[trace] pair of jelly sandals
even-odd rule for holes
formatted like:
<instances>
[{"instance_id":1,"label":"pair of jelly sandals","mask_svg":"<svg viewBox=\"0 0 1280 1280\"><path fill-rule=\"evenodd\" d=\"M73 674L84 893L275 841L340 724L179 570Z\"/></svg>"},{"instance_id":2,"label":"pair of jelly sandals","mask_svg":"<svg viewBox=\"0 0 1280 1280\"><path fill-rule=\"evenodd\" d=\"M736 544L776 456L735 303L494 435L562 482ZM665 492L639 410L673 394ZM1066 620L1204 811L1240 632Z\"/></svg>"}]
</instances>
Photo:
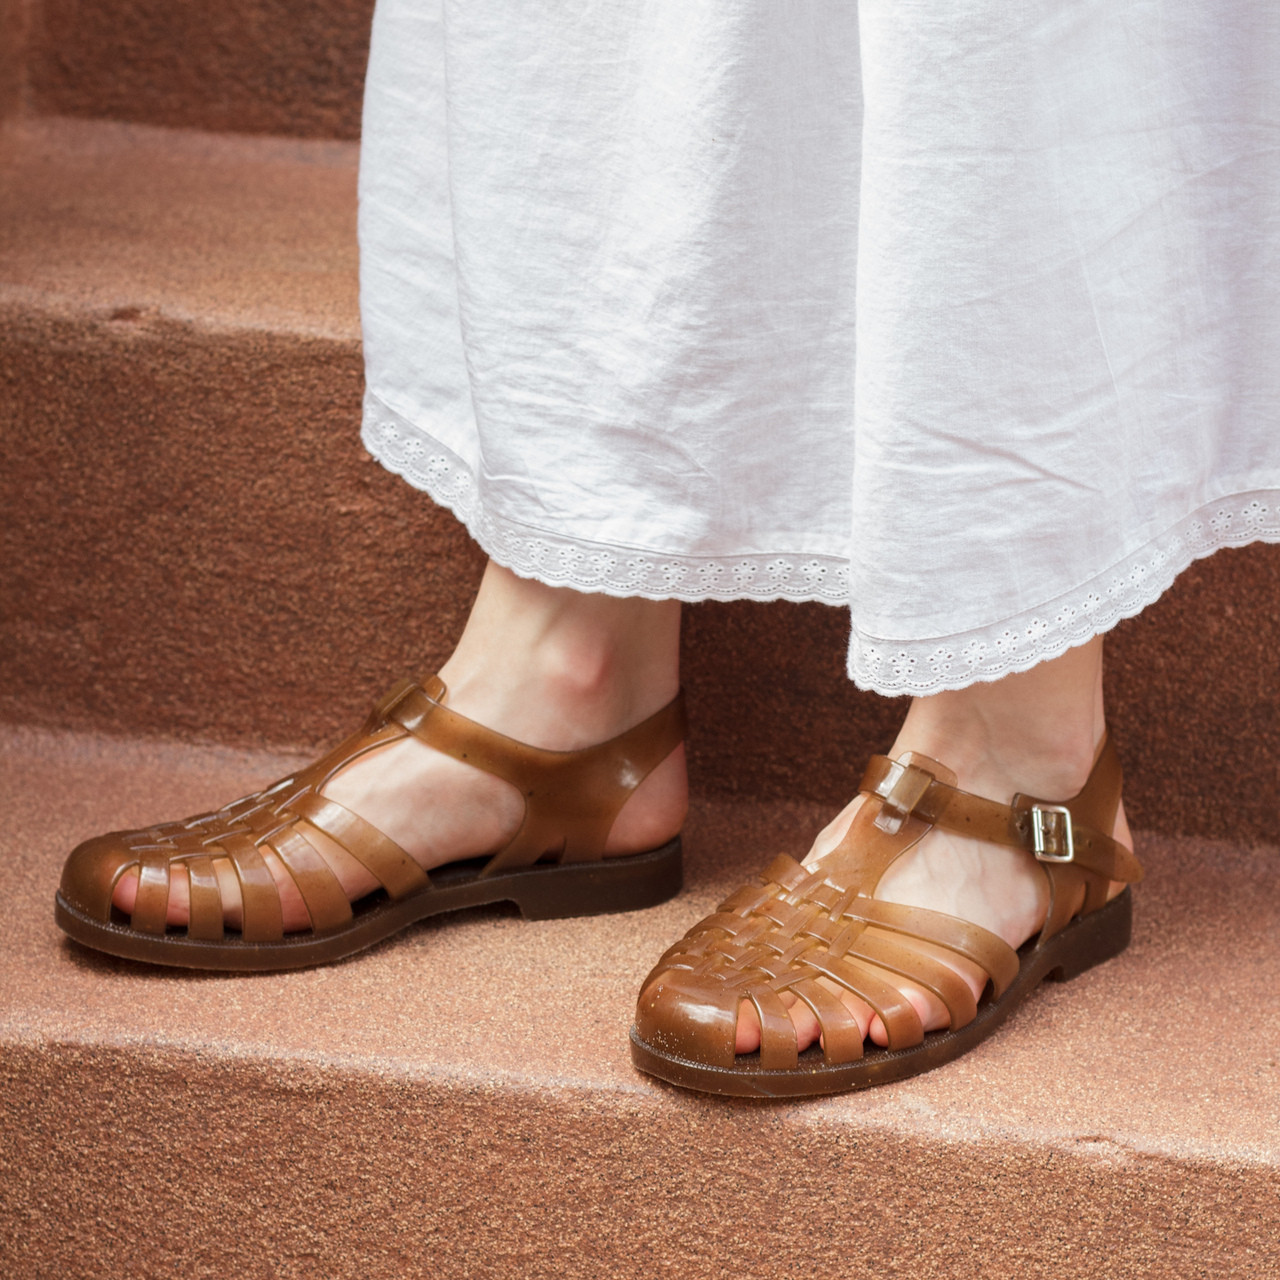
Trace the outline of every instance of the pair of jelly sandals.
<instances>
[{"instance_id":1,"label":"pair of jelly sandals","mask_svg":"<svg viewBox=\"0 0 1280 1280\"><path fill-rule=\"evenodd\" d=\"M991 1034L1045 978L1067 979L1123 951L1130 935L1131 894L1108 895L1112 882L1135 883L1143 875L1135 857L1110 837L1120 799L1121 773L1112 745L1106 742L1080 794L1060 803L1019 796L1008 806L960 791L946 767L916 754L873 759L862 782L864 800L839 846L810 867L781 856L669 949L643 985L630 1042L637 1067L674 1084L715 1093L754 1096L797 1096L853 1090L914 1075L956 1058ZM307 768L211 814L88 840L70 854L55 901L56 922L78 943L129 959L202 969L260 971L316 965L349 956L430 915L508 900L534 920L635 909L666 901L681 889L680 837L646 853L604 857L612 822L640 783L684 740L682 698L604 744L568 753L529 747L451 711L444 683L436 678L394 685L357 732ZM323 793L326 783L353 760L409 736L516 786L525 798L523 823L503 848L427 872L378 828ZM1047 878L1049 906L1040 934L1016 951L998 936L956 917L877 899L874 892L887 869L934 827L1026 852ZM320 852L333 841L375 878L381 888L352 903ZM949 1012L949 1028L928 1033L893 976L933 994ZM285 933L277 876L290 878L310 917L310 929ZM842 994L869 1005L886 1028L887 1048L869 1046ZM735 1053L736 1022L748 1002L760 1020L761 1047L750 1055ZM821 1030L819 1042L801 1052L789 1008L798 1000L808 1007ZM989 977L981 1001L939 953L969 961ZM185 877L190 917L182 928L167 924L174 877ZM118 883L129 873L137 874L136 901L128 916L112 903ZM239 929L227 928L226 887L238 896Z\"/></svg>"}]
</instances>

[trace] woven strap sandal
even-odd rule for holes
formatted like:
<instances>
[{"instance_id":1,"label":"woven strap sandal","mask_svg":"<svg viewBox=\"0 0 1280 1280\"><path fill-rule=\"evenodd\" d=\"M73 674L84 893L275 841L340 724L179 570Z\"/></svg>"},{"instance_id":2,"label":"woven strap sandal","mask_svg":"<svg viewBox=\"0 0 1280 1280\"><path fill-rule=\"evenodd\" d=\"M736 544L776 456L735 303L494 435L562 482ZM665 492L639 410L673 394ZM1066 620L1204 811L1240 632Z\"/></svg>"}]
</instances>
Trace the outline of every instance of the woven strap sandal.
<instances>
[{"instance_id":1,"label":"woven strap sandal","mask_svg":"<svg viewBox=\"0 0 1280 1280\"><path fill-rule=\"evenodd\" d=\"M1019 795L1007 806L956 789L954 773L919 753L873 758L861 784L865 800L841 844L811 869L783 855L667 951L644 983L631 1036L633 1063L642 1070L679 1086L723 1094L772 1097L824 1094L864 1088L918 1074L956 1058L989 1036L1046 977L1066 980L1123 951L1130 937L1131 897L1128 887L1108 901L1109 882L1136 883L1143 874L1134 855L1110 837L1120 800L1121 769L1108 740L1081 794L1063 803L1049 803ZM878 900L874 892L887 868L934 828L1027 852L1048 880L1049 906L1040 934L1017 950L989 931L944 913ZM935 995L950 1013L949 1029L926 1033L913 1007L892 981L894 974ZM878 1014L887 1030L888 1048L865 1044L858 1022L832 987L854 993ZM820 1026L821 1041L800 1054L786 995L808 1004ZM749 1000L760 1018L761 1047L753 1054L734 1054L740 1005ZM976 964L990 978L980 1003L958 973L938 958L938 948Z\"/></svg>"},{"instance_id":2,"label":"woven strap sandal","mask_svg":"<svg viewBox=\"0 0 1280 1280\"><path fill-rule=\"evenodd\" d=\"M684 740L685 726L682 694L651 717L607 742L578 751L549 751L525 745L479 725L443 706L447 690L438 676L422 684L401 680L376 704L362 728L311 766L216 812L142 830L111 833L82 843L68 858L54 907L58 925L79 943L122 957L162 964L207 969L265 971L321 964L348 956L427 916L464 907L512 900L530 920L645 908L677 894L683 881L680 838L648 852L604 858L604 846L616 816L643 779ZM321 793L326 782L357 757L410 735L445 754L504 779L524 793L524 822L506 845L495 852L445 865L429 873L375 826ZM383 886L353 905L310 837L316 833L339 844ZM285 934L279 893L263 853L270 851L293 879L310 915L310 930ZM242 928L228 930L214 863L223 858L235 872L242 901ZM184 928L166 927L171 875L180 862L190 882L189 924ZM138 869L137 899L131 917L113 907L112 894L122 874Z\"/></svg>"}]
</instances>

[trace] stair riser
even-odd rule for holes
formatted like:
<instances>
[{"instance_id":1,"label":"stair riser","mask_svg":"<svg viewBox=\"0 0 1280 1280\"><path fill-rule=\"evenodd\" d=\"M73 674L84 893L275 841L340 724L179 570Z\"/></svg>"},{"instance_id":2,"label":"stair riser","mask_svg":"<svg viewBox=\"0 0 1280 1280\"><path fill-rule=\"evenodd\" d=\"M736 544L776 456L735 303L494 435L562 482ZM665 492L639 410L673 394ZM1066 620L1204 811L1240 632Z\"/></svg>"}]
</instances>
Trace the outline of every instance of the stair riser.
<instances>
[{"instance_id":1,"label":"stair riser","mask_svg":"<svg viewBox=\"0 0 1280 1280\"><path fill-rule=\"evenodd\" d=\"M26 55L29 24L29 6L26 0L0 0L0 120L18 114L24 109L26 100L25 89Z\"/></svg>"},{"instance_id":2,"label":"stair riser","mask_svg":"<svg viewBox=\"0 0 1280 1280\"><path fill-rule=\"evenodd\" d=\"M388 672L438 664L459 631L469 600L457 598L457 583L472 579L481 559L445 514L420 500L361 453L356 434L362 374L357 344L263 333L215 334L179 322L1 312L3 391L17 416L5 433L4 500L25 517L5 524L5 717L234 741L315 742L345 725Z\"/></svg>"},{"instance_id":3,"label":"stair riser","mask_svg":"<svg viewBox=\"0 0 1280 1280\"><path fill-rule=\"evenodd\" d=\"M0 715L19 721L245 744L318 744L347 729L393 675L434 669L459 635L483 559L450 516L368 459L357 443L361 373L358 344L265 333L215 333L173 321L48 314L14 305L1 313L0 377L14 417L4 431L0 501L23 518L6 521ZM1275 763L1280 753L1280 548L1256 547L1199 562L1152 610L1118 628L1110 647L1112 720L1129 773L1128 806L1135 827L1224 837L1273 839L1279 825ZM685 670L690 693L696 787L757 797L794 795L838 805L853 791L866 754L889 745L904 706L853 690L843 675L846 615L823 605L705 604L686 611Z\"/></svg>"},{"instance_id":4,"label":"stair riser","mask_svg":"<svg viewBox=\"0 0 1280 1280\"><path fill-rule=\"evenodd\" d=\"M214 6L191 0L116 0L112 3L90 3L86 0L39 0L28 55L32 110L39 113L108 118L176 127L347 139L358 137L361 102L373 0L329 0L301 5L285 0L235 0Z\"/></svg>"},{"instance_id":5,"label":"stair riser","mask_svg":"<svg viewBox=\"0 0 1280 1280\"><path fill-rule=\"evenodd\" d=\"M511 1082L378 1076L266 1060L225 1065L188 1055L57 1045L9 1048L0 1064L0 1163L21 1173L0 1208L7 1276L190 1277L258 1276L369 1280L535 1277L593 1280L609 1275L702 1277L902 1274L917 1280L987 1280L992 1276L1099 1277L1268 1276L1280 1265L1280 1210L1270 1167L1234 1167L1130 1153L1102 1140L1032 1146L995 1135L963 1142L890 1133L871 1124L824 1123L821 1111L713 1102L667 1090L600 1107L594 1095L567 1087L531 1092Z\"/></svg>"}]
</instances>

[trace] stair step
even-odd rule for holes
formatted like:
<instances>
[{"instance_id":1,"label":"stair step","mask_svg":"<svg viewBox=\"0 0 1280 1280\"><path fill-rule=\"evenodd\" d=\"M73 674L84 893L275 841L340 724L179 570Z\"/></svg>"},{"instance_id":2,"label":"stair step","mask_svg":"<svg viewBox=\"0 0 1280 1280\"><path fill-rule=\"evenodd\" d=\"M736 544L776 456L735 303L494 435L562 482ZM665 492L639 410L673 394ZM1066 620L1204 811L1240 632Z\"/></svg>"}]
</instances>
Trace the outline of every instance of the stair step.
<instances>
[{"instance_id":1,"label":"stair step","mask_svg":"<svg viewBox=\"0 0 1280 1280\"><path fill-rule=\"evenodd\" d=\"M189 0L42 0L32 4L27 35L25 78L28 107L34 113L117 119L171 127L353 139L358 136L373 0L316 0L303 6L283 0L231 0L214 6Z\"/></svg>"},{"instance_id":2,"label":"stair step","mask_svg":"<svg viewBox=\"0 0 1280 1280\"><path fill-rule=\"evenodd\" d=\"M31 11L25 0L0 0L0 121L22 112L26 105L26 54Z\"/></svg>"},{"instance_id":3,"label":"stair step","mask_svg":"<svg viewBox=\"0 0 1280 1280\"><path fill-rule=\"evenodd\" d=\"M0 717L16 721L227 742L315 746L346 730L394 677L438 666L460 632L483 558L450 516L371 462L357 441L361 378L354 233L356 149L348 144L226 137L89 122L32 120L0 132L0 450L0 502L22 516L1 525ZM1129 773L1128 803L1134 824L1152 830L1273 841L1280 824L1274 761L1280 757L1280 548L1255 546L1195 564L1158 605L1118 628L1109 647L1112 720ZM889 744L903 707L853 689L843 675L846 615L827 606L745 603L700 605L687 611L685 668L694 728L694 788L757 798L798 797L830 808L847 800L867 754Z\"/></svg>"},{"instance_id":4,"label":"stair step","mask_svg":"<svg viewBox=\"0 0 1280 1280\"><path fill-rule=\"evenodd\" d=\"M82 320L92 317L133 332L155 321L188 322L210 331L246 331L314 337L356 348L359 338L355 225L357 143L238 136L59 118L10 121L0 132L0 296L10 307L18 300Z\"/></svg>"},{"instance_id":5,"label":"stair step","mask_svg":"<svg viewBox=\"0 0 1280 1280\"><path fill-rule=\"evenodd\" d=\"M948 1068L879 1091L799 1104L729 1103L672 1090L632 1071L625 1037L639 980L663 948L768 854L801 851L820 813L814 805L699 799L688 832L687 891L673 903L631 915L530 924L498 908L430 922L345 964L292 974L233 977L172 974L98 956L64 941L51 921L51 895L65 850L88 833L198 810L264 781L294 762L280 756L9 727L0 732L4 891L10 904L0 1011L0 1165L7 1170L0 1249L6 1275L261 1275L345 1277L603 1276L860 1274L865 1267L915 1277L1271 1276L1280 1264L1280 1031L1273 995L1280 977L1280 849L1144 834L1138 845L1150 872L1137 894L1134 944L1118 961L1038 993L1003 1032Z\"/></svg>"},{"instance_id":6,"label":"stair step","mask_svg":"<svg viewBox=\"0 0 1280 1280\"><path fill-rule=\"evenodd\" d=\"M478 557L453 521L367 459L357 441L362 371L356 294L354 145L236 138L97 123L35 120L0 134L0 367L5 405L0 492L25 519L4 522L4 716L256 742L313 742L349 722L387 675L441 659L465 612ZM335 654L347 689L332 706Z\"/></svg>"}]
</instances>

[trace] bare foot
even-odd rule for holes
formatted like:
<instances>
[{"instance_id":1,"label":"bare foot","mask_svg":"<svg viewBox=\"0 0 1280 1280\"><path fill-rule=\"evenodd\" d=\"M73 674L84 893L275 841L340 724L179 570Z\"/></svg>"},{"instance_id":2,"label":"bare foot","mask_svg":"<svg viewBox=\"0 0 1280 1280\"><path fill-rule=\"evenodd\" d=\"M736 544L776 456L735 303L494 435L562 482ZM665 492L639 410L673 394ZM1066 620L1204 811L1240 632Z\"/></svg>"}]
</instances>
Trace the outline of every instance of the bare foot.
<instances>
[{"instance_id":1,"label":"bare foot","mask_svg":"<svg viewBox=\"0 0 1280 1280\"><path fill-rule=\"evenodd\" d=\"M679 604L584 595L525 580L491 564L460 645L440 673L448 688L447 706L476 722L530 745L553 750L576 750L613 738L667 704L677 693ZM524 801L515 787L499 778L440 753L411 736L368 753L338 772L321 791L381 830L428 871L443 864L496 851L513 837L523 819ZM682 745L644 779L618 815L605 845L606 856L633 853L661 846L680 832L687 808L685 754ZM319 831L307 834L353 902L379 887L366 868ZM290 874L267 846L261 853L279 889L285 931L309 928L310 917ZM214 858L227 924L237 929L242 921L239 883L229 859ZM189 882L181 861L171 868L168 924L185 925L189 910ZM138 871L123 874L113 894L113 905L129 914L137 897Z\"/></svg>"}]
</instances>

